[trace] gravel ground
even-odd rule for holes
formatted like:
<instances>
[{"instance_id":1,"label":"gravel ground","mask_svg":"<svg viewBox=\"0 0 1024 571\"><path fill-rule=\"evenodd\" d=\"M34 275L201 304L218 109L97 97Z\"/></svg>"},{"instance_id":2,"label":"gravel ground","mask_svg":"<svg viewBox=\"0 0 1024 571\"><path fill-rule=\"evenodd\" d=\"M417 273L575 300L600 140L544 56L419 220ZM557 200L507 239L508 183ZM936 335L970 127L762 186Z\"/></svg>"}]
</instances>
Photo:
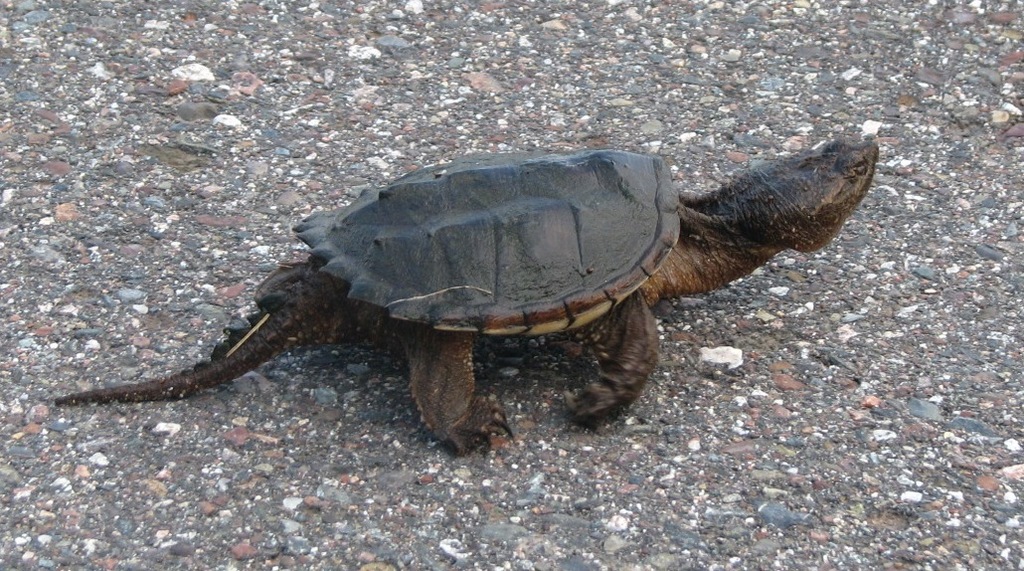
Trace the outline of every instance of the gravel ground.
<instances>
[{"instance_id":1,"label":"gravel ground","mask_svg":"<svg viewBox=\"0 0 1024 571\"><path fill-rule=\"evenodd\" d=\"M1022 334L1024 274L1024 52L1022 3L1014 1L588 1L165 2L0 0L0 285L4 306L0 368L0 567L35 569L694 569L1024 569ZM558 337L483 343L478 384L505 403L518 438L487 454L453 459L420 427L400 365L373 351L345 346L288 353L234 383L179 402L55 409L49 400L71 390L158 376L205 358L227 323L248 312L252 291L275 263L304 255L289 227L312 211L340 206L362 189L464 153L612 147L666 156L681 190L707 191L749 161L786 154L838 137L876 136L883 153L875 188L835 242L819 254L782 253L761 271L714 293L660 306L663 360L645 394L627 413L594 434L568 425L562 394L588 383L596 369ZM700 361L701 347L742 349L744 362L733 369Z\"/></svg>"}]
</instances>

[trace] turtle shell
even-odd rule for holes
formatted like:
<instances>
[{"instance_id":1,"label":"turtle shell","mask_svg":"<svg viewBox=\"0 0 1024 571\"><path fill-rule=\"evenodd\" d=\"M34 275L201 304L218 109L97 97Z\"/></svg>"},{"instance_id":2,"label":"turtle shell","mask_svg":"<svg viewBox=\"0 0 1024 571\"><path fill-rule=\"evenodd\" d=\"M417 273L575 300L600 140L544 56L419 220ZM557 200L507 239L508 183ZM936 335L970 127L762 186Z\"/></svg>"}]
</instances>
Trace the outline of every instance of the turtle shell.
<instances>
[{"instance_id":1,"label":"turtle shell","mask_svg":"<svg viewBox=\"0 0 1024 571\"><path fill-rule=\"evenodd\" d=\"M678 199L666 164L658 157L618 151L598 150L569 155L489 155L465 157L452 163L419 169L380 189L369 190L345 208L313 214L294 229L324 264L321 269L351 283L349 297L387 308L391 317L426 323L438 329L476 331L491 334L537 334L578 327L604 314L617 302L633 292L657 270L676 241L679 232Z\"/></svg>"}]
</instances>

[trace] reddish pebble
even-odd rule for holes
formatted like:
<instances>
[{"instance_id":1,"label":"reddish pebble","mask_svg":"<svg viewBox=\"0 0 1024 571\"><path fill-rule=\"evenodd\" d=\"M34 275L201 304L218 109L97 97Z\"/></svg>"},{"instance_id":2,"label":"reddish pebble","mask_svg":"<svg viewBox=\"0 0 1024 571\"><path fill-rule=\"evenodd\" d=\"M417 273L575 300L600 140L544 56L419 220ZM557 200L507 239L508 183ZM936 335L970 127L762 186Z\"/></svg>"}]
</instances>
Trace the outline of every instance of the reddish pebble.
<instances>
[{"instance_id":1,"label":"reddish pebble","mask_svg":"<svg viewBox=\"0 0 1024 571\"><path fill-rule=\"evenodd\" d=\"M179 79L175 79L170 82L167 86L166 90L168 96L174 96L182 93L187 90L189 85L186 81Z\"/></svg>"},{"instance_id":2,"label":"reddish pebble","mask_svg":"<svg viewBox=\"0 0 1024 571\"><path fill-rule=\"evenodd\" d=\"M63 222L72 221L80 218L80 215L75 204L71 203L61 203L56 206L55 211L55 219L59 222Z\"/></svg>"},{"instance_id":3,"label":"reddish pebble","mask_svg":"<svg viewBox=\"0 0 1024 571\"><path fill-rule=\"evenodd\" d=\"M806 389L806 385L789 374L777 373L772 376L773 381L778 389L785 391L793 391Z\"/></svg>"},{"instance_id":4,"label":"reddish pebble","mask_svg":"<svg viewBox=\"0 0 1024 571\"><path fill-rule=\"evenodd\" d=\"M247 542L241 542L231 547L230 551L233 558L237 560L243 560L252 558L257 555L257 549Z\"/></svg>"},{"instance_id":5,"label":"reddish pebble","mask_svg":"<svg viewBox=\"0 0 1024 571\"><path fill-rule=\"evenodd\" d=\"M50 410L47 405L38 404L32 406L28 411L25 417L26 423L40 423L46 419L49 415Z\"/></svg>"},{"instance_id":6,"label":"reddish pebble","mask_svg":"<svg viewBox=\"0 0 1024 571\"><path fill-rule=\"evenodd\" d=\"M726 158L731 161L735 163L746 163L749 159L749 155L745 153L737 151L726 151Z\"/></svg>"},{"instance_id":7,"label":"reddish pebble","mask_svg":"<svg viewBox=\"0 0 1024 571\"><path fill-rule=\"evenodd\" d=\"M757 448L757 440L744 440L737 442L731 443L722 447L722 453L733 455L740 455L749 454L755 452Z\"/></svg>"},{"instance_id":8,"label":"reddish pebble","mask_svg":"<svg viewBox=\"0 0 1024 571\"><path fill-rule=\"evenodd\" d=\"M864 408L875 408L879 407L882 403L881 399L873 395L869 395L864 397L861 401L861 406Z\"/></svg>"},{"instance_id":9,"label":"reddish pebble","mask_svg":"<svg viewBox=\"0 0 1024 571\"><path fill-rule=\"evenodd\" d=\"M203 515L208 516L212 515L219 511L219 507L215 504L211 502L207 501L200 501L199 506L200 510Z\"/></svg>"},{"instance_id":10,"label":"reddish pebble","mask_svg":"<svg viewBox=\"0 0 1024 571\"><path fill-rule=\"evenodd\" d=\"M1000 485L999 481L994 477L990 475L983 475L976 478L976 483L979 489L992 492L999 489Z\"/></svg>"},{"instance_id":11,"label":"reddish pebble","mask_svg":"<svg viewBox=\"0 0 1024 571\"><path fill-rule=\"evenodd\" d=\"M47 161L42 167L44 171L53 176L64 176L71 172L72 167L69 163L62 161Z\"/></svg>"},{"instance_id":12,"label":"reddish pebble","mask_svg":"<svg viewBox=\"0 0 1024 571\"><path fill-rule=\"evenodd\" d=\"M246 287L246 283L240 283L220 288L217 291L220 296L224 298L229 299L236 297L244 291Z\"/></svg>"},{"instance_id":13,"label":"reddish pebble","mask_svg":"<svg viewBox=\"0 0 1024 571\"><path fill-rule=\"evenodd\" d=\"M809 535L810 539L819 543L825 543L830 541L830 535L828 532L817 530L810 530Z\"/></svg>"},{"instance_id":14,"label":"reddish pebble","mask_svg":"<svg viewBox=\"0 0 1024 571\"><path fill-rule=\"evenodd\" d=\"M435 477L430 474L424 474L419 476L417 480L418 484L423 485L427 485L432 483L435 481Z\"/></svg>"},{"instance_id":15,"label":"reddish pebble","mask_svg":"<svg viewBox=\"0 0 1024 571\"><path fill-rule=\"evenodd\" d=\"M245 427L236 427L224 433L223 437L231 443L237 446L243 446L250 437L250 433Z\"/></svg>"},{"instance_id":16,"label":"reddish pebble","mask_svg":"<svg viewBox=\"0 0 1024 571\"><path fill-rule=\"evenodd\" d=\"M259 79L256 75L250 72L238 72L232 75L232 80L236 89L241 93L247 96L251 96L259 87L263 85L263 81Z\"/></svg>"}]
</instances>

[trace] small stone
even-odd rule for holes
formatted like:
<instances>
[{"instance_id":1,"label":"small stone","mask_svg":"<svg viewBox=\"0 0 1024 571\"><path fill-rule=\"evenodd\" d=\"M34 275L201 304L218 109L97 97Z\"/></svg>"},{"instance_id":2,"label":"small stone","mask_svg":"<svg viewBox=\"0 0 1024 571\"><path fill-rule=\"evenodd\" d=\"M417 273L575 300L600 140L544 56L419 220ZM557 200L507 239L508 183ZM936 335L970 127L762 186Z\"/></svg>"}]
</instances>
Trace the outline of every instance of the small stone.
<instances>
[{"instance_id":1,"label":"small stone","mask_svg":"<svg viewBox=\"0 0 1024 571\"><path fill-rule=\"evenodd\" d=\"M616 534L612 534L605 539L602 545L603 549L606 553L613 554L628 546L628 542L623 538Z\"/></svg>"},{"instance_id":2,"label":"small stone","mask_svg":"<svg viewBox=\"0 0 1024 571\"><path fill-rule=\"evenodd\" d=\"M914 416L931 420L940 420L942 416L939 407L935 404L926 400L915 398L911 398L908 402L908 411Z\"/></svg>"},{"instance_id":3,"label":"small stone","mask_svg":"<svg viewBox=\"0 0 1024 571\"><path fill-rule=\"evenodd\" d=\"M1006 466L999 471L1003 476L1013 480L1024 480L1024 464L1018 464L1016 465Z\"/></svg>"},{"instance_id":4,"label":"small stone","mask_svg":"<svg viewBox=\"0 0 1024 571\"><path fill-rule=\"evenodd\" d=\"M923 499L923 495L921 492L913 491L906 491L901 494L900 499L905 503L920 503Z\"/></svg>"},{"instance_id":5,"label":"small stone","mask_svg":"<svg viewBox=\"0 0 1024 571\"><path fill-rule=\"evenodd\" d=\"M366 60L375 59L381 57L382 53L380 50L371 46L364 46L354 45L349 47L347 53L350 58L358 60Z\"/></svg>"},{"instance_id":6,"label":"small stone","mask_svg":"<svg viewBox=\"0 0 1024 571\"><path fill-rule=\"evenodd\" d=\"M772 287L768 289L768 292L773 295L779 297L785 297L790 291L790 287L781 286L776 287Z\"/></svg>"},{"instance_id":7,"label":"small stone","mask_svg":"<svg viewBox=\"0 0 1024 571\"><path fill-rule=\"evenodd\" d=\"M729 62L736 62L740 60L742 56L742 51L736 48L727 50L721 57L722 61Z\"/></svg>"},{"instance_id":8,"label":"small stone","mask_svg":"<svg viewBox=\"0 0 1024 571\"><path fill-rule=\"evenodd\" d=\"M872 395L866 395L861 401L861 408L876 408L882 405L882 401L879 397Z\"/></svg>"},{"instance_id":9,"label":"small stone","mask_svg":"<svg viewBox=\"0 0 1024 571\"><path fill-rule=\"evenodd\" d=\"M116 297L123 302L130 303L144 300L147 294L142 290L131 288L122 288L115 293Z\"/></svg>"},{"instance_id":10,"label":"small stone","mask_svg":"<svg viewBox=\"0 0 1024 571\"><path fill-rule=\"evenodd\" d=\"M982 475L976 478L976 483L979 489L992 492L998 490L1000 486L999 481L994 477L990 475Z\"/></svg>"},{"instance_id":11,"label":"small stone","mask_svg":"<svg viewBox=\"0 0 1024 571\"><path fill-rule=\"evenodd\" d=\"M215 76L209 68L199 63L191 63L176 68L172 70L171 75L175 78L187 81L197 82L206 81L215 81Z\"/></svg>"},{"instance_id":12,"label":"small stone","mask_svg":"<svg viewBox=\"0 0 1024 571\"><path fill-rule=\"evenodd\" d=\"M229 127L234 128L242 126L242 121L235 116L227 114L221 114L216 116L212 119L212 123L222 125Z\"/></svg>"},{"instance_id":13,"label":"small stone","mask_svg":"<svg viewBox=\"0 0 1024 571\"><path fill-rule=\"evenodd\" d=\"M89 462L94 465L101 467L105 467L109 465L109 459L102 452L97 452L89 457Z\"/></svg>"},{"instance_id":14,"label":"small stone","mask_svg":"<svg viewBox=\"0 0 1024 571\"><path fill-rule=\"evenodd\" d=\"M240 542L231 547L230 551L233 558L237 560L244 560L252 558L258 554L257 549L247 542Z\"/></svg>"},{"instance_id":15,"label":"small stone","mask_svg":"<svg viewBox=\"0 0 1024 571\"><path fill-rule=\"evenodd\" d=\"M299 497L287 497L282 500L282 503L286 509L290 510L294 510L301 506L303 502L303 498Z\"/></svg>"},{"instance_id":16,"label":"small stone","mask_svg":"<svg viewBox=\"0 0 1024 571\"><path fill-rule=\"evenodd\" d=\"M702 361L717 365L725 365L732 369L738 367L743 364L743 354L741 349L728 346L720 346L712 348L704 347L700 348L700 357Z\"/></svg>"},{"instance_id":17,"label":"small stone","mask_svg":"<svg viewBox=\"0 0 1024 571\"><path fill-rule=\"evenodd\" d=\"M553 19L543 22L541 25L542 28L550 30L563 31L567 30L568 28L562 20L558 19Z\"/></svg>"},{"instance_id":18,"label":"small stone","mask_svg":"<svg viewBox=\"0 0 1024 571\"><path fill-rule=\"evenodd\" d=\"M614 532L624 532L629 529L630 525L629 519L620 514L615 514L608 519L605 523L605 528Z\"/></svg>"},{"instance_id":19,"label":"small stone","mask_svg":"<svg viewBox=\"0 0 1024 571\"><path fill-rule=\"evenodd\" d=\"M1015 439L1011 438L1004 441L1003 445L1008 451L1016 453L1022 451L1022 447L1019 441Z\"/></svg>"},{"instance_id":20,"label":"small stone","mask_svg":"<svg viewBox=\"0 0 1024 571\"><path fill-rule=\"evenodd\" d=\"M791 511L785 505L773 502L767 502L758 508L758 514L767 524L782 528L786 528L798 525L809 525L813 518L808 514Z\"/></svg>"},{"instance_id":21,"label":"small stone","mask_svg":"<svg viewBox=\"0 0 1024 571\"><path fill-rule=\"evenodd\" d=\"M529 531L524 527L519 525L499 523L500 524L490 524L479 527L479 535L481 539L491 541L496 541L508 543L512 542L521 537L528 535Z\"/></svg>"},{"instance_id":22,"label":"small stone","mask_svg":"<svg viewBox=\"0 0 1024 571\"><path fill-rule=\"evenodd\" d=\"M223 434L223 438L235 446L243 446L251 436L250 431L244 427L238 426L227 431Z\"/></svg>"},{"instance_id":23,"label":"small stone","mask_svg":"<svg viewBox=\"0 0 1024 571\"><path fill-rule=\"evenodd\" d=\"M878 442L882 442L896 439L899 436L893 431L885 429L877 429L872 431L871 432L871 440Z\"/></svg>"},{"instance_id":24,"label":"small stone","mask_svg":"<svg viewBox=\"0 0 1024 571\"><path fill-rule=\"evenodd\" d=\"M991 122L995 124L1003 124L1009 122L1010 118L1010 113L1007 111L1002 109L998 109L991 112Z\"/></svg>"},{"instance_id":25,"label":"small stone","mask_svg":"<svg viewBox=\"0 0 1024 571\"><path fill-rule=\"evenodd\" d=\"M877 135L880 129L884 125L880 121L868 120L862 124L862 135L869 136L873 136Z\"/></svg>"},{"instance_id":26,"label":"small stone","mask_svg":"<svg viewBox=\"0 0 1024 571\"><path fill-rule=\"evenodd\" d=\"M54 217L57 222L67 222L79 219L81 216L77 209L76 205L72 203L64 203L56 205Z\"/></svg>"},{"instance_id":27,"label":"small stone","mask_svg":"<svg viewBox=\"0 0 1024 571\"><path fill-rule=\"evenodd\" d=\"M998 438L999 434L983 422L973 418L957 416L948 423L948 427L978 434L982 436L993 438Z\"/></svg>"},{"instance_id":28,"label":"small stone","mask_svg":"<svg viewBox=\"0 0 1024 571\"><path fill-rule=\"evenodd\" d=\"M189 557L195 554L196 548L191 544L184 542L178 542L168 547L168 552L172 555L180 557Z\"/></svg>"},{"instance_id":29,"label":"small stone","mask_svg":"<svg viewBox=\"0 0 1024 571\"><path fill-rule=\"evenodd\" d=\"M620 98L614 98L608 102L612 107L625 107L634 105L633 101L628 99L619 97Z\"/></svg>"},{"instance_id":30,"label":"small stone","mask_svg":"<svg viewBox=\"0 0 1024 571\"><path fill-rule=\"evenodd\" d=\"M643 134L653 135L659 133L663 131L665 127L663 122L659 120L651 120L644 123L640 126L640 129Z\"/></svg>"},{"instance_id":31,"label":"small stone","mask_svg":"<svg viewBox=\"0 0 1024 571\"><path fill-rule=\"evenodd\" d=\"M424 6L422 0L408 0L404 6L405 11L414 14L422 14L424 10Z\"/></svg>"},{"instance_id":32,"label":"small stone","mask_svg":"<svg viewBox=\"0 0 1024 571\"><path fill-rule=\"evenodd\" d=\"M53 176L59 177L60 176L64 176L70 173L72 169L71 165L69 163L62 161L49 161L44 163L42 167L45 172Z\"/></svg>"},{"instance_id":33,"label":"small stone","mask_svg":"<svg viewBox=\"0 0 1024 571\"><path fill-rule=\"evenodd\" d=\"M167 84L166 88L166 92L168 96L175 96L180 94L184 92L188 89L189 85L187 81L180 79L173 79Z\"/></svg>"},{"instance_id":34,"label":"small stone","mask_svg":"<svg viewBox=\"0 0 1024 571\"><path fill-rule=\"evenodd\" d=\"M739 151L731 150L726 152L726 158L732 162L737 163L744 163L749 161L749 155Z\"/></svg>"},{"instance_id":35,"label":"small stone","mask_svg":"<svg viewBox=\"0 0 1024 571\"><path fill-rule=\"evenodd\" d=\"M151 429L152 434L162 435L172 437L178 433L181 429L181 425L177 423L160 422Z\"/></svg>"},{"instance_id":36,"label":"small stone","mask_svg":"<svg viewBox=\"0 0 1024 571\"><path fill-rule=\"evenodd\" d=\"M232 75L232 81L234 88L244 95L251 96L257 91L259 87L263 85L263 81L257 76L250 72L237 72Z\"/></svg>"},{"instance_id":37,"label":"small stone","mask_svg":"<svg viewBox=\"0 0 1024 571\"><path fill-rule=\"evenodd\" d=\"M219 111L219 107L215 104L211 102L184 102L176 107L176 113L179 118L185 121L206 120L212 119L218 115Z\"/></svg>"},{"instance_id":38,"label":"small stone","mask_svg":"<svg viewBox=\"0 0 1024 571\"><path fill-rule=\"evenodd\" d=\"M975 247L976 253L983 258L994 261L1001 261L1004 257L1003 252L987 244L980 244Z\"/></svg>"},{"instance_id":39,"label":"small stone","mask_svg":"<svg viewBox=\"0 0 1024 571\"><path fill-rule=\"evenodd\" d=\"M481 72L472 72L463 75L463 77L469 84L472 89L485 92L494 93L500 93L507 90L496 78L487 73Z\"/></svg>"},{"instance_id":40,"label":"small stone","mask_svg":"<svg viewBox=\"0 0 1024 571\"><path fill-rule=\"evenodd\" d=\"M863 73L861 69L855 68L850 68L841 73L840 76L844 81L849 81L857 77Z\"/></svg>"},{"instance_id":41,"label":"small stone","mask_svg":"<svg viewBox=\"0 0 1024 571\"><path fill-rule=\"evenodd\" d=\"M381 35L376 41L377 46L393 51L398 51L412 47L412 44L408 41L400 37L393 35Z\"/></svg>"},{"instance_id":42,"label":"small stone","mask_svg":"<svg viewBox=\"0 0 1024 571\"><path fill-rule=\"evenodd\" d=\"M772 380L777 388L784 391L792 391L803 390L807 388L806 384L798 380L791 375L783 373L777 373L772 375Z\"/></svg>"}]
</instances>

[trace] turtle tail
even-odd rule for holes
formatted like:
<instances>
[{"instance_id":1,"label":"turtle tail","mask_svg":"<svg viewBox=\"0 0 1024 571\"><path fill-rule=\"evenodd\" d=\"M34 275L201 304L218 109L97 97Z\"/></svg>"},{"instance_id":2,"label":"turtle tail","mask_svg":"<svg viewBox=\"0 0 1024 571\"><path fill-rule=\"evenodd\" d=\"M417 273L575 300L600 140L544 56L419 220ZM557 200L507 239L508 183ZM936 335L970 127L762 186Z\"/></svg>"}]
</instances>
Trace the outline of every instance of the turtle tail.
<instances>
[{"instance_id":1,"label":"turtle tail","mask_svg":"<svg viewBox=\"0 0 1024 571\"><path fill-rule=\"evenodd\" d=\"M57 405L111 402L132 402L179 399L205 389L229 382L285 351L302 345L335 343L343 334L348 284L321 272L309 262L283 267L269 277L257 290L257 301L260 311L249 318L250 327L228 331L227 339L214 350L211 360L175 374L151 381L109 387L71 394L54 400Z\"/></svg>"}]
</instances>

